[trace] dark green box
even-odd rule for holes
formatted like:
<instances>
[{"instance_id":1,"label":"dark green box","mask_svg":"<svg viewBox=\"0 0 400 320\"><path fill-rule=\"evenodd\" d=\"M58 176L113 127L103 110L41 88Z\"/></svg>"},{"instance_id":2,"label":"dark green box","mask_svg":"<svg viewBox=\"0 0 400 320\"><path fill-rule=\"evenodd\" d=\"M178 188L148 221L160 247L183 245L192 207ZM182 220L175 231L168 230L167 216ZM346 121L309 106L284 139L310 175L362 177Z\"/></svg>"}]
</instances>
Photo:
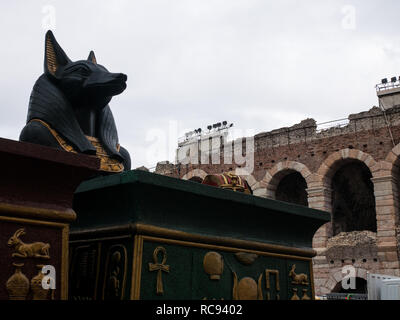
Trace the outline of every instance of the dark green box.
<instances>
[{"instance_id":1,"label":"dark green box","mask_svg":"<svg viewBox=\"0 0 400 320\"><path fill-rule=\"evenodd\" d=\"M78 219L72 227L70 246L70 282L69 293L71 299L262 299L314 298L312 268L312 238L317 229L331 218L328 213L282 202L261 198L141 171L134 170L123 174L97 178L83 183L75 194L74 206Z\"/></svg>"}]
</instances>

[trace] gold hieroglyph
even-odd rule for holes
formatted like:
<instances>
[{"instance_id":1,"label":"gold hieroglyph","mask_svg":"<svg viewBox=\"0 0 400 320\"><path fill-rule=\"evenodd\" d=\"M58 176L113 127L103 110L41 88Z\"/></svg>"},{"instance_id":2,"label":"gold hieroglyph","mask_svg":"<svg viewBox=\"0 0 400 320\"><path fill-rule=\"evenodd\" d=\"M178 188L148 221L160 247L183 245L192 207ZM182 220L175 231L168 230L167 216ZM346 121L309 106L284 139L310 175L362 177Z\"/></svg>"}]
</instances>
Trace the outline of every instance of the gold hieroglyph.
<instances>
[{"instance_id":1,"label":"gold hieroglyph","mask_svg":"<svg viewBox=\"0 0 400 320\"><path fill-rule=\"evenodd\" d=\"M51 248L49 243L40 242L28 243L24 243L20 238L20 236L25 235L25 229L21 228L16 231L8 240L8 246L13 247L16 252L12 253L12 257L27 258L33 258L50 259L49 249Z\"/></svg>"},{"instance_id":2,"label":"gold hieroglyph","mask_svg":"<svg viewBox=\"0 0 400 320\"><path fill-rule=\"evenodd\" d=\"M163 295L164 293L162 278L162 272L166 272L169 273L170 269L170 265L165 265L167 258L166 248L159 246L154 250L153 255L153 259L154 263L149 263L149 271L157 271L157 278L156 291L157 295ZM158 261L158 257L157 257L159 252L163 253L162 254L162 261L160 264Z\"/></svg>"},{"instance_id":3,"label":"gold hieroglyph","mask_svg":"<svg viewBox=\"0 0 400 320\"><path fill-rule=\"evenodd\" d=\"M45 275L42 271L44 265L37 265L38 270L38 274L34 277L32 278L30 283L33 296L32 295L32 300L48 300L49 298L49 294L50 290L48 289L43 288L42 281Z\"/></svg>"},{"instance_id":4,"label":"gold hieroglyph","mask_svg":"<svg viewBox=\"0 0 400 320\"><path fill-rule=\"evenodd\" d=\"M234 281L233 288L233 300L263 300L263 296L262 292L261 283L263 274L260 275L258 279L258 284L252 277L248 277L242 278L239 282L237 275L234 271L233 276Z\"/></svg>"},{"instance_id":5,"label":"gold hieroglyph","mask_svg":"<svg viewBox=\"0 0 400 320\"><path fill-rule=\"evenodd\" d=\"M252 265L258 257L258 255L253 253L243 252L237 252L239 253L235 253L235 257L238 261L244 265Z\"/></svg>"},{"instance_id":6,"label":"gold hieroglyph","mask_svg":"<svg viewBox=\"0 0 400 320\"><path fill-rule=\"evenodd\" d=\"M124 299L127 268L127 251L125 246L121 244L116 244L109 248L107 255L105 271L106 275L104 279L102 299L113 299L122 300Z\"/></svg>"},{"instance_id":7,"label":"gold hieroglyph","mask_svg":"<svg viewBox=\"0 0 400 320\"><path fill-rule=\"evenodd\" d=\"M297 288L293 288L292 291L293 291L293 295L290 300L300 300L299 296L297 294L298 289Z\"/></svg>"},{"instance_id":8,"label":"gold hieroglyph","mask_svg":"<svg viewBox=\"0 0 400 320\"><path fill-rule=\"evenodd\" d=\"M305 274L304 273L298 274L295 273L296 265L294 264L291 269L289 273L289 277L291 277L293 281L292 280L292 284L299 285L309 285L308 280L308 276Z\"/></svg>"},{"instance_id":9,"label":"gold hieroglyph","mask_svg":"<svg viewBox=\"0 0 400 320\"><path fill-rule=\"evenodd\" d=\"M280 289L279 270L273 270L267 269L265 270L266 280L266 287L268 291L267 294L267 300L269 300L271 299L271 295L270 291L271 287L270 282L270 277L273 275L275 275L276 285L275 284L276 290L276 299L280 301L280 297L279 293Z\"/></svg>"},{"instance_id":10,"label":"gold hieroglyph","mask_svg":"<svg viewBox=\"0 0 400 320\"><path fill-rule=\"evenodd\" d=\"M311 300L311 299L307 294L307 290L309 289L303 289L302 292L303 290L303 295L301 299L302 300Z\"/></svg>"},{"instance_id":11,"label":"gold hieroglyph","mask_svg":"<svg viewBox=\"0 0 400 320\"><path fill-rule=\"evenodd\" d=\"M209 276L211 280L219 280L223 272L224 266L223 258L222 257L219 253L213 251L209 251L204 257L203 262L203 266L204 270Z\"/></svg>"},{"instance_id":12,"label":"gold hieroglyph","mask_svg":"<svg viewBox=\"0 0 400 320\"><path fill-rule=\"evenodd\" d=\"M11 300L26 300L27 296L29 292L29 288L30 286L28 278L23 274L21 270L24 265L23 263L19 264L15 263L12 265L16 267L14 274L7 280L6 284L6 288L8 292L9 298Z\"/></svg>"}]
</instances>

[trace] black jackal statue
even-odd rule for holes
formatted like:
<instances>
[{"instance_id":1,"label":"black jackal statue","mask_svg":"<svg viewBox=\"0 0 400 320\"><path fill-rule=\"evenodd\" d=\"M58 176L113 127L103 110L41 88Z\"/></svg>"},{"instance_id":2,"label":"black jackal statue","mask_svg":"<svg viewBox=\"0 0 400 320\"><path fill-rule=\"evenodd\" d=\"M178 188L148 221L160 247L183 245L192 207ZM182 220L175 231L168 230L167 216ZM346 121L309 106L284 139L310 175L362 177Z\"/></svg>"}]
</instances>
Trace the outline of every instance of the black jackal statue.
<instances>
[{"instance_id":1,"label":"black jackal statue","mask_svg":"<svg viewBox=\"0 0 400 320\"><path fill-rule=\"evenodd\" d=\"M125 90L127 76L121 73L109 73L105 67L97 63L94 53L90 52L88 59L74 62L71 61L57 42L52 32L48 31L45 38L45 50L44 73L36 82L30 97L27 123L20 135L19 140L53 147L71 152L95 155L101 159L101 170L107 172L119 172L130 169L130 157L128 152L119 145L117 132L113 116L108 104L113 96L120 94Z\"/></svg>"}]
</instances>

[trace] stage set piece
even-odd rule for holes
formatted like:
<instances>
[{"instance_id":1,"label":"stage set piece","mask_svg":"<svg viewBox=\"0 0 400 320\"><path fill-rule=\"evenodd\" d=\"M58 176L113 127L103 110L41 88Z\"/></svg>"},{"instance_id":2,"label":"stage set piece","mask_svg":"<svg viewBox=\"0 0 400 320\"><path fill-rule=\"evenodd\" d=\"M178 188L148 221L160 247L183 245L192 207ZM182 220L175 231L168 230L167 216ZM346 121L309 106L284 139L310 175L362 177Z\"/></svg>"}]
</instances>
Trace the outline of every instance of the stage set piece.
<instances>
[{"instance_id":1,"label":"stage set piece","mask_svg":"<svg viewBox=\"0 0 400 320\"><path fill-rule=\"evenodd\" d=\"M69 153L35 144L19 142L0 138L0 156L2 167L0 191L0 300L29 300L68 299L68 248L69 224L77 217L72 208L73 194L75 190L82 181L96 175L100 166L100 162L97 158ZM47 273L54 269L50 276L54 279L55 285L45 289L41 286L42 279L45 275L42 271L44 266L49 266Z\"/></svg>"},{"instance_id":2,"label":"stage set piece","mask_svg":"<svg viewBox=\"0 0 400 320\"><path fill-rule=\"evenodd\" d=\"M143 171L134 170L121 174L98 178L82 183L75 194L74 208L78 216L71 229L70 244L70 299L80 300L103 299L172 299L237 300L314 299L312 267L312 238L317 229L330 219L327 213L304 207L257 197L243 193L176 179Z\"/></svg>"}]
</instances>

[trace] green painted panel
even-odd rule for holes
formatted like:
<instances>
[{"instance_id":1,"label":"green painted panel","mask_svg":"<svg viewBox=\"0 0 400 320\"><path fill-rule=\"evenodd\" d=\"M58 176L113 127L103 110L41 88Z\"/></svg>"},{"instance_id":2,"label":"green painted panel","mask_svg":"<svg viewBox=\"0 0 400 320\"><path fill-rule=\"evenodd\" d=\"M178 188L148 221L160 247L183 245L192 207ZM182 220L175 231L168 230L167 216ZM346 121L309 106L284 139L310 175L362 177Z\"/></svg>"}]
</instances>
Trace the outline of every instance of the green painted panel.
<instances>
[{"instance_id":1,"label":"green painted panel","mask_svg":"<svg viewBox=\"0 0 400 320\"><path fill-rule=\"evenodd\" d=\"M109 240L74 243L70 244L70 253L69 298L73 300L114 300L129 299L130 297L132 271L133 241L129 236L122 239L113 239Z\"/></svg>"},{"instance_id":2,"label":"green painted panel","mask_svg":"<svg viewBox=\"0 0 400 320\"><path fill-rule=\"evenodd\" d=\"M330 219L329 213L304 207L181 180L146 172L133 170L122 174L97 178L83 183L74 195L74 208L78 218L71 226L70 299L129 299L138 293L130 286L138 280L132 279L134 258L133 237L138 236L160 238L195 239L199 242L206 242L216 248L219 255L214 255L215 262L206 262L208 268L217 268L219 256L224 265L219 279L210 279L203 266L205 257L210 251L206 245L188 246L178 241L159 243L144 240L141 267L140 299L229 299L251 297L255 299L291 299L296 289L299 297L312 297L310 278L310 257L315 253L311 250L313 234ZM296 252L305 258L299 259L261 253L249 266L239 262L233 251L217 246L216 244L258 250L273 250L277 252ZM293 284L289 275L292 265L296 265L295 273L299 276L304 273L309 280L303 284ZM159 252L157 259L153 260L153 252L159 245L166 250L166 261L162 265L163 251ZM279 274L278 283L273 272L267 277L266 272L269 268ZM161 278L157 286L157 277Z\"/></svg>"},{"instance_id":3,"label":"green painted panel","mask_svg":"<svg viewBox=\"0 0 400 320\"><path fill-rule=\"evenodd\" d=\"M236 258L235 253L227 250L211 250L207 248L200 248L181 245L144 241L143 249L140 298L153 300L184 299L232 300L234 296L234 273L237 277L237 288L236 292L242 299L246 294L261 299L279 299L284 300L291 299L293 295L293 289L297 289L300 299L306 291L308 297L312 297L312 293L310 277L310 261L287 257L280 257L264 255L258 255L251 265L245 265ZM164 247L167 257L165 264L169 267L169 272L162 272L161 278L163 289L163 294L157 294L157 283L158 271L149 271L149 263L154 263L153 252L158 247ZM203 266L204 259L208 252L217 252L223 259L223 269L219 279L213 281ZM299 276L302 272L308 277L308 285L292 284L292 279L288 276L293 265L296 265L295 273ZM279 290L277 290L277 279L274 273L269 273L269 288L267 288L266 270L275 270L279 272ZM159 252L157 262L162 262L163 254Z\"/></svg>"}]
</instances>

